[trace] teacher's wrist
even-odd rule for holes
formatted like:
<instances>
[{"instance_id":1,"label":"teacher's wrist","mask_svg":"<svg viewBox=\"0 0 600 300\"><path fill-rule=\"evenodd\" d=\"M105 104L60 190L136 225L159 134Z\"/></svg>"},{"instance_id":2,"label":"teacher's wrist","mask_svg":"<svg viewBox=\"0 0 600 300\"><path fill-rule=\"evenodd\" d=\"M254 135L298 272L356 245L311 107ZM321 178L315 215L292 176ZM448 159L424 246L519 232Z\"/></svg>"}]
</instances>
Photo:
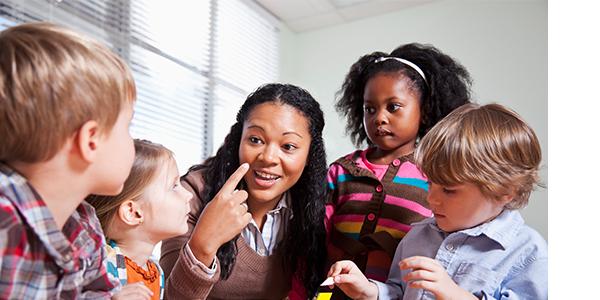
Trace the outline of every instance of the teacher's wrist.
<instances>
[{"instance_id":1,"label":"teacher's wrist","mask_svg":"<svg viewBox=\"0 0 600 300\"><path fill-rule=\"evenodd\" d=\"M214 259L216 255L218 248L210 244L205 242L195 241L191 240L189 243L190 249L195 258L206 266L210 266Z\"/></svg>"}]
</instances>

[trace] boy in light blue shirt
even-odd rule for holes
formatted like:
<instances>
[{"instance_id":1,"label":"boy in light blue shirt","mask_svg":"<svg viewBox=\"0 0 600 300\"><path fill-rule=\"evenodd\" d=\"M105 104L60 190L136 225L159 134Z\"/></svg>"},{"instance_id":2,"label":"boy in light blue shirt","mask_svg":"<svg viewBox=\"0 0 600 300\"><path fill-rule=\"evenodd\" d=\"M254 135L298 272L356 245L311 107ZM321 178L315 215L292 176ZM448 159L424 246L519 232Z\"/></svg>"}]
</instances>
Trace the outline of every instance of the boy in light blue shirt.
<instances>
[{"instance_id":1,"label":"boy in light blue shirt","mask_svg":"<svg viewBox=\"0 0 600 300\"><path fill-rule=\"evenodd\" d=\"M547 243L536 231L525 225L518 209L526 205L533 187L538 181L538 170L541 159L541 149L535 133L516 113L498 104L480 106L476 104L466 104L453 112L431 129L419 144L416 154L417 163L430 182L428 202L435 217L414 224L397 248L388 280L384 283L367 279L351 261L340 261L333 265L328 274L346 295L354 299L547 299Z\"/></svg>"}]
</instances>

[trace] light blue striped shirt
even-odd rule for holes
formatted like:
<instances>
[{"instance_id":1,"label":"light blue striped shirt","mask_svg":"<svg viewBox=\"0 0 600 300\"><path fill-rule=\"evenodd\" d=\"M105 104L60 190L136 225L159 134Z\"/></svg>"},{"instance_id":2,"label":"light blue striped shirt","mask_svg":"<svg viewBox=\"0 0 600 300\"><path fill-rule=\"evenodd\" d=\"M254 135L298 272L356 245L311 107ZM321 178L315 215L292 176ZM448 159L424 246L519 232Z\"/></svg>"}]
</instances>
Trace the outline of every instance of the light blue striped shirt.
<instances>
[{"instance_id":1,"label":"light blue striped shirt","mask_svg":"<svg viewBox=\"0 0 600 300\"><path fill-rule=\"evenodd\" d=\"M482 299L548 299L548 279L547 270L548 266L547 243L536 231L525 225L519 211L505 210L493 220L478 226L449 234L438 228L433 217L413 224L412 230L406 235L397 248L388 279L385 284L374 281L378 286L380 299L434 299L434 295L425 290L409 288L402 279L410 270L399 270L398 264L402 259L417 255L436 259L444 266L451 278L461 287Z\"/></svg>"}]
</instances>

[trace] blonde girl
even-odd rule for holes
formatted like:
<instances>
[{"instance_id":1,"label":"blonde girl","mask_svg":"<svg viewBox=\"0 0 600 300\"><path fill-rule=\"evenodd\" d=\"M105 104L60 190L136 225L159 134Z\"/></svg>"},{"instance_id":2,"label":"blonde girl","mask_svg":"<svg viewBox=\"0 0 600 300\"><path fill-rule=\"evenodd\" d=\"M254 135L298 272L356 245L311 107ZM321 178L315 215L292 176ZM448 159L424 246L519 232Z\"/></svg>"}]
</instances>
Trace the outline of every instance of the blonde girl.
<instances>
[{"instance_id":1,"label":"blonde girl","mask_svg":"<svg viewBox=\"0 0 600 300\"><path fill-rule=\"evenodd\" d=\"M120 194L113 196L89 196L86 200L95 207L107 240L107 248L108 258L107 271L120 279L123 288L112 298L135 299L163 299L164 276L159 264L150 258L155 245L165 239L177 236L187 232L187 217L190 210L189 202L192 196L186 189L182 188L176 163L172 152L161 145L144 140L134 140L136 154L132 168Z\"/></svg>"}]
</instances>

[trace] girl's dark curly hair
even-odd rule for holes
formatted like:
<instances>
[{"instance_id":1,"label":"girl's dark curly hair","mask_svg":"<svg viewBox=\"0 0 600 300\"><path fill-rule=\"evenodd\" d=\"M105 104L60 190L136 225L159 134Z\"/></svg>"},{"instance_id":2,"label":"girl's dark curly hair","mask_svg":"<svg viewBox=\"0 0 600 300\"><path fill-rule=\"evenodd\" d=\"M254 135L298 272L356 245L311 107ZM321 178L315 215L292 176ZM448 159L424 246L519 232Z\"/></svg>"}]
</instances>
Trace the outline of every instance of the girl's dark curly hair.
<instances>
[{"instance_id":1,"label":"girl's dark curly hair","mask_svg":"<svg viewBox=\"0 0 600 300\"><path fill-rule=\"evenodd\" d=\"M306 165L301 176L296 184L290 188L293 216L291 220L285 237L278 246L278 251L284 254L283 259L284 268L290 268L291 273L295 274L297 270L301 270L304 286L309 297L315 294L324 274L326 257L324 220L325 216L326 178L327 167L325 150L322 135L324 124L323 113L317 101L305 90L289 84L267 84L260 87L253 93L249 95L237 114L236 122L231 128L223 144L218 150L215 156L209 158L202 164L191 167L188 173L200 169L205 185L200 198L209 201L214 197L229 177L239 166L239 148L244 122L255 107L263 103L272 102L292 106L308 120L311 137L311 143ZM236 260L237 248L235 242L238 236L220 247L217 253L221 268L221 279L227 279L231 273ZM201 206L207 205L203 202Z\"/></svg>"},{"instance_id":2,"label":"girl's dark curly hair","mask_svg":"<svg viewBox=\"0 0 600 300\"><path fill-rule=\"evenodd\" d=\"M346 130L354 144L359 148L365 140L369 145L373 144L368 138L363 123L363 98L365 86L369 79L380 73L399 73L409 79L411 83L411 88L421 96L421 122L417 137L422 138L431 127L457 107L470 102L470 89L472 81L468 71L459 63L433 46L416 43L411 43L396 48L389 55L383 52L375 52L363 56L355 63L351 67L349 72L346 76L341 88L335 95L339 98L335 105L336 110L347 119ZM375 61L383 57L395 57L407 60L417 65L425 73L426 81L411 67L401 62L391 59L376 63Z\"/></svg>"}]
</instances>

